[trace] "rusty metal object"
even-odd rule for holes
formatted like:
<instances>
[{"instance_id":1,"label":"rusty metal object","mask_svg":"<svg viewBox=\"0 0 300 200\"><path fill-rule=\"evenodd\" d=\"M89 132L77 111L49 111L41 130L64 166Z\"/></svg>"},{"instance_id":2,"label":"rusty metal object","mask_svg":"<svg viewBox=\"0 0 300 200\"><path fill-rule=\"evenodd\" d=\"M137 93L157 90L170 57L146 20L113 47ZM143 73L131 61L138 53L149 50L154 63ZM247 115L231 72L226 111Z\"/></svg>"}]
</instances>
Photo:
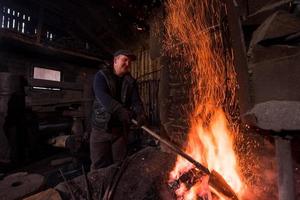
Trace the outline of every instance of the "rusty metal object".
<instances>
[{"instance_id":1,"label":"rusty metal object","mask_svg":"<svg viewBox=\"0 0 300 200\"><path fill-rule=\"evenodd\" d=\"M44 182L44 177L40 175L36 174L29 174L26 172L19 172L5 177L1 182L0 180L0 195L1 199L6 200L20 199L21 198L31 194L37 191L43 186Z\"/></svg>"},{"instance_id":2,"label":"rusty metal object","mask_svg":"<svg viewBox=\"0 0 300 200\"><path fill-rule=\"evenodd\" d=\"M173 144L166 140L162 138L157 134L145 126L141 126L142 129L149 134L154 137L158 140L163 143L176 153L178 154L193 164L196 168L200 170L207 175L209 175L209 185L214 188L217 192L229 198L234 200L238 200L237 196L231 187L230 187L219 173L213 170L211 171L200 163L192 158L192 157L184 152L179 148ZM136 126L138 124L136 120L132 119L132 124L133 122Z\"/></svg>"}]
</instances>

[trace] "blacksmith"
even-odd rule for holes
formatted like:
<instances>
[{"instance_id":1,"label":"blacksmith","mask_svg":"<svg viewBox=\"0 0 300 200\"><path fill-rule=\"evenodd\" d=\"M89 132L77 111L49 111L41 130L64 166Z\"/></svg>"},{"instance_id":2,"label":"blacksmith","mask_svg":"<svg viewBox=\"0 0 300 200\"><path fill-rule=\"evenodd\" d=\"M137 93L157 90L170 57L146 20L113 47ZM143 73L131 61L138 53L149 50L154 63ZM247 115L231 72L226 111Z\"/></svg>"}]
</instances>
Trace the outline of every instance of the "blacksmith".
<instances>
[{"instance_id":1,"label":"blacksmith","mask_svg":"<svg viewBox=\"0 0 300 200\"><path fill-rule=\"evenodd\" d=\"M126 157L127 151L127 137L132 118L136 118L141 126L146 120L144 109L139 95L136 80L130 75L131 62L136 59L136 56L128 50L120 50L115 52L112 66L101 70L95 75L93 87L95 98L93 107L92 128L90 140L91 166L91 170L102 168L121 161Z\"/></svg>"}]
</instances>

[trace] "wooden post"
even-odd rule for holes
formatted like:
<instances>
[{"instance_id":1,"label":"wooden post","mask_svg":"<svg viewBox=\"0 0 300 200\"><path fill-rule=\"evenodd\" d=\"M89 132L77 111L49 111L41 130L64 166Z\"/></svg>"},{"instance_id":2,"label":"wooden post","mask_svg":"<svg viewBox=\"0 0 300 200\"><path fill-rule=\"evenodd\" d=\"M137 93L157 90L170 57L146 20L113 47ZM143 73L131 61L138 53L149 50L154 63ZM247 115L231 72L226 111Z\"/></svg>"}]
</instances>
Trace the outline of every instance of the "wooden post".
<instances>
[{"instance_id":1,"label":"wooden post","mask_svg":"<svg viewBox=\"0 0 300 200\"><path fill-rule=\"evenodd\" d=\"M44 14L44 8L40 5L39 11L39 15L37 28L36 39L36 43L39 43L37 44L41 43L42 31L43 22Z\"/></svg>"},{"instance_id":2,"label":"wooden post","mask_svg":"<svg viewBox=\"0 0 300 200\"><path fill-rule=\"evenodd\" d=\"M278 184L279 200L295 200L294 182L293 169L293 161L291 153L291 144L289 139L286 139L281 137L277 137L275 140L276 149L276 153L278 172Z\"/></svg>"},{"instance_id":3,"label":"wooden post","mask_svg":"<svg viewBox=\"0 0 300 200\"><path fill-rule=\"evenodd\" d=\"M235 0L226 0L227 10L228 22L231 39L234 56L234 60L235 70L237 74L237 79L239 87L238 92L239 103L240 109L240 114L245 114L251 105L250 98L249 76L248 73L247 59L243 33L240 18L238 11L238 6Z\"/></svg>"}]
</instances>

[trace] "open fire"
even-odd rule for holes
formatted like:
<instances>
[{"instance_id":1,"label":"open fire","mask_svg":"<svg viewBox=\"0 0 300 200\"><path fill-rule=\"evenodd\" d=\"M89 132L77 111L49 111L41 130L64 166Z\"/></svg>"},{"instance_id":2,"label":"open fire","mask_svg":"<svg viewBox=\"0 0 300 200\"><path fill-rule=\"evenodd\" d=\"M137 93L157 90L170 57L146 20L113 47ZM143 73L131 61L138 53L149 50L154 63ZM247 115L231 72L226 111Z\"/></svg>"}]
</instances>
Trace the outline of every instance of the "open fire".
<instances>
[{"instance_id":1,"label":"open fire","mask_svg":"<svg viewBox=\"0 0 300 200\"><path fill-rule=\"evenodd\" d=\"M224 41L222 35L222 13L226 13L226 8L220 1L214 0L168 0L166 3L166 15L165 25L166 29L165 50L172 56L180 56L182 65L191 67L191 77L193 85L191 92L191 100L193 104L193 110L190 116L190 128L185 148L185 152L199 162L205 165L210 170L214 170L221 174L227 182L241 198L245 187L240 175L236 156L234 150L234 137L237 133L232 119L231 121L229 109L231 113L235 111L236 107L235 91L236 87L235 71L232 62L232 55L230 50L224 46ZM196 199L200 197L207 199L214 199L211 189L208 184L208 176L200 176L191 186L182 180L176 191L177 199ZM173 182L180 179L184 175L188 173L194 166L183 158L178 156L174 169L170 173L169 181Z\"/></svg>"}]
</instances>

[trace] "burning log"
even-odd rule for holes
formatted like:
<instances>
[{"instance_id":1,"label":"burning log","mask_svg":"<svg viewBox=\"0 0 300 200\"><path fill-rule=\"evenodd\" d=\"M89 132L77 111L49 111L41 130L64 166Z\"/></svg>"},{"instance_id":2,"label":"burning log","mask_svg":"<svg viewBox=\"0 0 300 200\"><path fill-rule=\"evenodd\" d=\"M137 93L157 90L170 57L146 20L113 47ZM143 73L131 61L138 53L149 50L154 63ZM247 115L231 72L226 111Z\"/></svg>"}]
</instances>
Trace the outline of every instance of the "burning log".
<instances>
[{"instance_id":1,"label":"burning log","mask_svg":"<svg viewBox=\"0 0 300 200\"><path fill-rule=\"evenodd\" d=\"M168 184L170 188L171 189L176 192L176 191L180 190L181 185L184 184L187 190L189 190L195 185L200 182L201 184L202 182L205 188L208 184L207 183L207 178L209 177L202 172L201 171L194 168L183 174L176 180ZM217 194L212 191L208 187L201 193L203 194L199 195L197 199L202 200L219 200L220 198L219 199L220 194L218 192Z\"/></svg>"},{"instance_id":2,"label":"burning log","mask_svg":"<svg viewBox=\"0 0 300 200\"><path fill-rule=\"evenodd\" d=\"M180 184L182 183L186 183L185 184L188 188L189 189L199 181L201 181L201 178L206 175L205 174L199 170L198 170L194 168L183 174L176 180L172 182L168 183L168 184L171 189L175 191L180 188Z\"/></svg>"}]
</instances>

